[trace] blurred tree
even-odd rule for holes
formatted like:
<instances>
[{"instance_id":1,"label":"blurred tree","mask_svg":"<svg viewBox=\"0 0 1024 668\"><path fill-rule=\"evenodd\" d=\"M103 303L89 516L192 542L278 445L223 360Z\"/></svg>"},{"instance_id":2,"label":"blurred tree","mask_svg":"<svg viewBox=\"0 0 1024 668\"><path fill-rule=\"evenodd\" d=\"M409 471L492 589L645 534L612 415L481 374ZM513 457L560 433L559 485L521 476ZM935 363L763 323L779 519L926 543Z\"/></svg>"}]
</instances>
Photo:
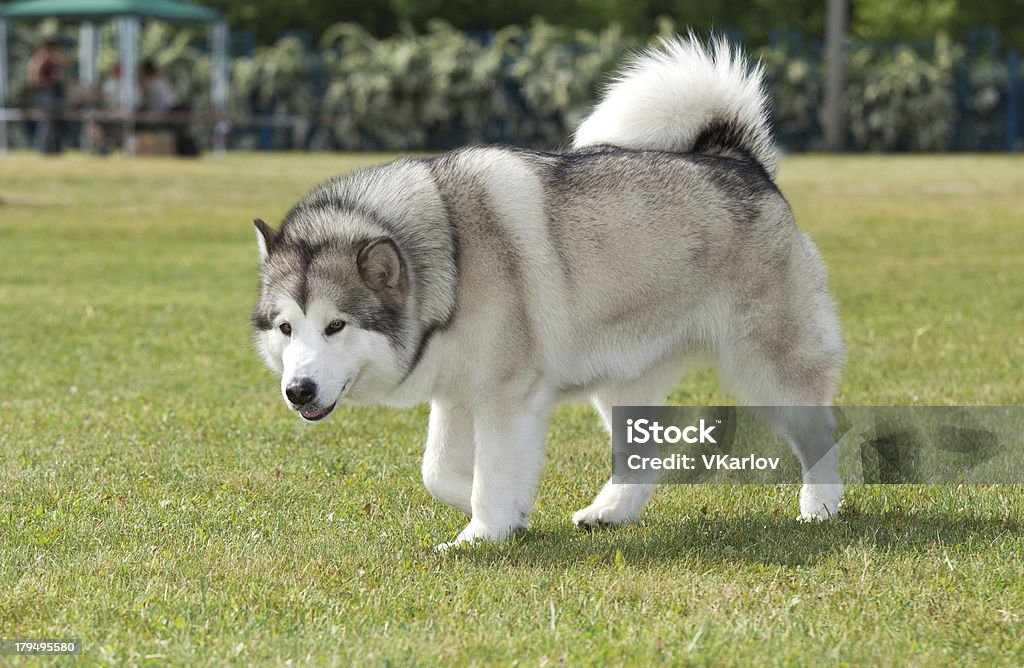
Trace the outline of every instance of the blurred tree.
<instances>
[{"instance_id":1,"label":"blurred tree","mask_svg":"<svg viewBox=\"0 0 1024 668\"><path fill-rule=\"evenodd\" d=\"M647 36L656 32L658 18L669 17L681 28L691 27L702 34L714 28L740 30L750 44L761 45L767 43L769 35L777 28L792 28L819 35L823 25L824 8L821 0L633 0L626 2L617 0L391 0L399 21L407 21L418 30L422 30L429 18L439 17L462 29L495 29L511 24L527 25L534 16L542 16L548 23L598 31L613 23L619 24L627 35Z\"/></svg>"},{"instance_id":2,"label":"blurred tree","mask_svg":"<svg viewBox=\"0 0 1024 668\"><path fill-rule=\"evenodd\" d=\"M340 22L352 22L361 24L374 35L383 36L393 34L398 29L398 22L391 0L248 0L244 2L229 0L197 0L203 4L222 10L232 28L253 32L259 44L271 44L284 32L307 32L316 40L329 27Z\"/></svg>"},{"instance_id":3,"label":"blurred tree","mask_svg":"<svg viewBox=\"0 0 1024 668\"><path fill-rule=\"evenodd\" d=\"M950 32L953 25L953 18L957 10L958 0L920 0L913 2L902 0L855 0L853 4L854 18L851 27L853 35L862 39L877 40L930 40L939 32Z\"/></svg>"},{"instance_id":4,"label":"blurred tree","mask_svg":"<svg viewBox=\"0 0 1024 668\"><path fill-rule=\"evenodd\" d=\"M963 40L972 28L996 28L1004 44L1024 50L1024 0L919 0L913 3L902 0L853 0L854 14L850 29L855 37L872 40L913 41L929 41L940 33L948 34L956 40Z\"/></svg>"},{"instance_id":5,"label":"blurred tree","mask_svg":"<svg viewBox=\"0 0 1024 668\"><path fill-rule=\"evenodd\" d=\"M962 38L970 28L983 27L995 27L1005 43L1019 50L1024 50L1024 0L959 0L957 10L951 20L954 36Z\"/></svg>"},{"instance_id":6,"label":"blurred tree","mask_svg":"<svg viewBox=\"0 0 1024 668\"><path fill-rule=\"evenodd\" d=\"M630 30L638 34L650 33L658 16L669 16L682 28L690 27L702 34L714 30L739 30L748 46L761 46L767 44L772 33L778 29L794 29L813 35L822 35L824 21L824 3L819 0L650 0L637 5L646 5L644 23L634 27L646 30Z\"/></svg>"},{"instance_id":7,"label":"blurred tree","mask_svg":"<svg viewBox=\"0 0 1024 668\"><path fill-rule=\"evenodd\" d=\"M341 22L356 22L378 38L397 33L405 24L422 33L431 18L442 18L461 30L495 30L511 24L527 25L538 15L553 25L599 30L617 22L627 35L643 37L656 33L659 17L669 16L680 29L691 27L704 35L713 28L741 31L750 49L765 45L776 29L796 29L813 41L823 35L825 2L818 0L322 0L196 0L222 10L233 29L253 32L259 44L271 44L284 32L306 32L316 41L328 27ZM1024 50L1024 0L851 0L852 10L850 33L860 39L907 40L929 40L944 31L960 41L974 27L996 27L1005 44Z\"/></svg>"},{"instance_id":8,"label":"blurred tree","mask_svg":"<svg viewBox=\"0 0 1024 668\"><path fill-rule=\"evenodd\" d=\"M400 23L407 22L418 31L422 31L432 18L441 18L457 28L464 30L496 30L508 25L528 25L534 16L543 16L549 23L574 27L587 26L600 20L579 7L582 3L569 0L390 0Z\"/></svg>"}]
</instances>

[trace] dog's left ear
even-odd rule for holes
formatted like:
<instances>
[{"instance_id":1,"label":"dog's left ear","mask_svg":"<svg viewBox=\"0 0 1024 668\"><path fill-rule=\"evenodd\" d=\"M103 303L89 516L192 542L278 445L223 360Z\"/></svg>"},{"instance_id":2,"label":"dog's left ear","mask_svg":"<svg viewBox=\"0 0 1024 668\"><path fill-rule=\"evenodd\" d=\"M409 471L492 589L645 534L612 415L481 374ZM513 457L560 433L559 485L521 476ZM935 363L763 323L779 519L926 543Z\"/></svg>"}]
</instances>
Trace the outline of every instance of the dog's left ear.
<instances>
[{"instance_id":1,"label":"dog's left ear","mask_svg":"<svg viewBox=\"0 0 1024 668\"><path fill-rule=\"evenodd\" d=\"M405 297L407 290L406 274L400 254L393 241L389 239L377 239L369 242L358 254L357 263L360 274L367 286L378 292L389 291L401 298Z\"/></svg>"},{"instance_id":2,"label":"dog's left ear","mask_svg":"<svg viewBox=\"0 0 1024 668\"><path fill-rule=\"evenodd\" d=\"M277 239L277 233L261 219L253 220L256 231L256 236L260 254L261 264L266 261Z\"/></svg>"}]
</instances>

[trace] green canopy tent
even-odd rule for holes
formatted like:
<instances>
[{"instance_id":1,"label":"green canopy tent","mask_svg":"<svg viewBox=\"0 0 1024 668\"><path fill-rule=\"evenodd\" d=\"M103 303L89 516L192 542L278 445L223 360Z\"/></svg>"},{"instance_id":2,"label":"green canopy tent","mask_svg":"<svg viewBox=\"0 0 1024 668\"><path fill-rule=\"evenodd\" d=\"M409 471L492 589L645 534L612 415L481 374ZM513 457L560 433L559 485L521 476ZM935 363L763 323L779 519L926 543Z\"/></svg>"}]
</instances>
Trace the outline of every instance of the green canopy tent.
<instances>
[{"instance_id":1,"label":"green canopy tent","mask_svg":"<svg viewBox=\"0 0 1024 668\"><path fill-rule=\"evenodd\" d=\"M92 86L97 82L98 25L107 21L116 21L120 59L123 71L128 73L136 71L140 20L151 19L187 23L205 23L210 25L210 47L213 58L211 82L211 98L214 111L219 114L226 114L228 90L228 29L220 13L215 9L177 0L20 0L0 7L0 156L7 150L6 126L9 115L6 105L8 73L7 62L7 33L9 20L54 18L80 22L79 57L79 77L81 85ZM136 108L135 86L120 86L120 109L129 119ZM216 123L214 136L215 148L223 151L223 140L226 127L224 123ZM134 149L134 134L130 123L125 135L125 151L131 153Z\"/></svg>"}]
</instances>

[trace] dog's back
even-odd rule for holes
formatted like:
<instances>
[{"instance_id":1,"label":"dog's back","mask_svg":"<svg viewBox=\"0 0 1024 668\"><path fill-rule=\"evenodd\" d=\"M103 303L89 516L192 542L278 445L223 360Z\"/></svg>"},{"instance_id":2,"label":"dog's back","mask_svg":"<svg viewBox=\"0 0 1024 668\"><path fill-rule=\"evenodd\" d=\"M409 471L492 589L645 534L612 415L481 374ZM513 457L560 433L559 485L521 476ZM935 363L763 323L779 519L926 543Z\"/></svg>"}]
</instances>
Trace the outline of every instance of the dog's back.
<instances>
[{"instance_id":1,"label":"dog's back","mask_svg":"<svg viewBox=\"0 0 1024 668\"><path fill-rule=\"evenodd\" d=\"M829 370L824 376L805 374L801 382L807 390L786 397L789 402L827 404L842 355L838 326L824 285L823 270L814 248L796 226L788 205L759 162L741 158L613 148L580 149L567 154L548 154L494 147L478 147L448 154L432 166L463 252L459 276L462 323L478 345L502 347L504 358L531 365L558 385L581 390L610 380L635 377L665 357L683 349L695 354L727 355L733 343L771 349L777 366L793 369L808 365Z\"/></svg>"}]
</instances>

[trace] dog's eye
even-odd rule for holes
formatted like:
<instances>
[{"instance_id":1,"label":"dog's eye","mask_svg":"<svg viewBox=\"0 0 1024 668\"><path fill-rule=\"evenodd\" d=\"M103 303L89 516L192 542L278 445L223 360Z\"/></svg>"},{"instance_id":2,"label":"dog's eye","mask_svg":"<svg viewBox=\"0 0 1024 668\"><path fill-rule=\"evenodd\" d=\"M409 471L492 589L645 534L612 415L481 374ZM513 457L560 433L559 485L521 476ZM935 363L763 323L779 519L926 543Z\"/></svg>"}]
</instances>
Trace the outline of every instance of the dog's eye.
<instances>
[{"instance_id":1,"label":"dog's eye","mask_svg":"<svg viewBox=\"0 0 1024 668\"><path fill-rule=\"evenodd\" d=\"M287 336L291 336L292 332L292 328L288 322L284 322L279 325L279 329L283 334Z\"/></svg>"},{"instance_id":2,"label":"dog's eye","mask_svg":"<svg viewBox=\"0 0 1024 668\"><path fill-rule=\"evenodd\" d=\"M335 334L339 332L344 328L346 323L344 321L336 319L329 323L325 330L325 335L330 335Z\"/></svg>"}]
</instances>

